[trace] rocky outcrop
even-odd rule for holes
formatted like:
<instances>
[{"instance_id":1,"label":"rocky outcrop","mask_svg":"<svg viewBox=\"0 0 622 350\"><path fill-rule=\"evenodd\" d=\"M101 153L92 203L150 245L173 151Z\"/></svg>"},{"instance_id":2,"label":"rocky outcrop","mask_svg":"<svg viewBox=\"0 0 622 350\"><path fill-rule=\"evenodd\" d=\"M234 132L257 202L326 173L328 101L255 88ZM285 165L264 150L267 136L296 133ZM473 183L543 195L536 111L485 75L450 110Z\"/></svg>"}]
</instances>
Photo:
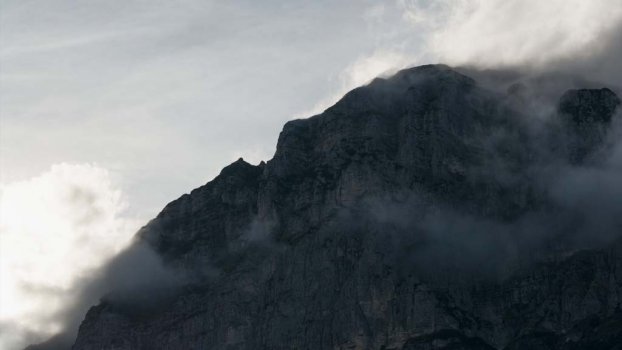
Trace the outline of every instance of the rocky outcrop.
<instances>
[{"instance_id":1,"label":"rocky outcrop","mask_svg":"<svg viewBox=\"0 0 622 350\"><path fill-rule=\"evenodd\" d=\"M609 89L605 88L601 89L589 89L571 90L565 93L560 100L559 111L565 125L569 134L568 141L568 145L571 161L576 163L581 162L590 154L602 144L604 140L611 123L612 118L617 108L621 103L620 99Z\"/></svg>"},{"instance_id":2,"label":"rocky outcrop","mask_svg":"<svg viewBox=\"0 0 622 350\"><path fill-rule=\"evenodd\" d=\"M541 177L550 173L537 171L554 153L529 126L520 110L505 95L484 89L473 80L443 65L412 68L353 90L321 115L288 122L281 131L274 159L254 167L241 159L225 168L214 180L173 202L137 234L141 242L146 242L172 267L189 278L177 296L154 309L138 311L105 298L87 314L72 349L560 349L615 349L622 333L620 304L622 295L622 250L617 243L586 250L559 239L563 209L550 200ZM588 90L566 93L559 108L561 117L610 123L616 104L609 92ZM534 239L535 226L559 231ZM595 149L595 140L590 140L581 157Z\"/></svg>"}]
</instances>

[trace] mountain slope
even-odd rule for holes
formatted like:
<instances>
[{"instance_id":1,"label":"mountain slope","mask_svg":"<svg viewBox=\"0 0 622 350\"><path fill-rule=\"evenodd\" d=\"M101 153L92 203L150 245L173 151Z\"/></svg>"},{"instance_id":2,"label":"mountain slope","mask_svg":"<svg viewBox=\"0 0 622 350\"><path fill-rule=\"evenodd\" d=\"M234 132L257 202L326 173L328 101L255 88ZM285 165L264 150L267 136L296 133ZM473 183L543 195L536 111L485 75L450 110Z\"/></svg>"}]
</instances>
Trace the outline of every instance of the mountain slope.
<instances>
[{"instance_id":1,"label":"mountain slope","mask_svg":"<svg viewBox=\"0 0 622 350\"><path fill-rule=\"evenodd\" d=\"M280 135L274 159L254 167L241 159L225 168L213 181L174 201L138 233L137 243L151 246L170 268L184 276L184 283L171 295L145 307L123 301L123 293L112 293L86 314L73 349L520 349L615 349L622 333L622 250L616 240L621 227L615 206L594 214L582 201L570 202L561 183L584 169L610 172L608 151L620 101L609 89L569 91L546 119L531 117L532 106L512 92L490 90L447 66L437 65L411 68L352 91L321 115L286 123ZM148 286L141 294L159 293L158 286Z\"/></svg>"}]
</instances>

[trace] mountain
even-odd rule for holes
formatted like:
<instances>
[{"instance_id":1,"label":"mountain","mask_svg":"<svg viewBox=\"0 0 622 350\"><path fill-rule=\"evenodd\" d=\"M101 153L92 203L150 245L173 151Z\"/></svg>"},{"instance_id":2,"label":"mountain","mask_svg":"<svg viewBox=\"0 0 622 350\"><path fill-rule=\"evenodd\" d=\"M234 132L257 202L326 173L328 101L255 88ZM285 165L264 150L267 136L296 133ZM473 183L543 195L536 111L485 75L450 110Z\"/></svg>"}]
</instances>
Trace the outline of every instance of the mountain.
<instances>
[{"instance_id":1,"label":"mountain","mask_svg":"<svg viewBox=\"0 0 622 350\"><path fill-rule=\"evenodd\" d=\"M407 69L351 91L322 114L284 124L273 159L254 166L241 159L224 168L214 180L168 204L159 215L138 232L135 245L154 250L170 274L127 289L113 290L87 312L72 349L497 349L619 349L622 342L622 215L622 204L615 196L621 187L617 133L620 99L608 88L559 90L554 100L536 98L545 94L527 80L502 89L492 88L444 65L430 65Z\"/></svg>"}]
</instances>

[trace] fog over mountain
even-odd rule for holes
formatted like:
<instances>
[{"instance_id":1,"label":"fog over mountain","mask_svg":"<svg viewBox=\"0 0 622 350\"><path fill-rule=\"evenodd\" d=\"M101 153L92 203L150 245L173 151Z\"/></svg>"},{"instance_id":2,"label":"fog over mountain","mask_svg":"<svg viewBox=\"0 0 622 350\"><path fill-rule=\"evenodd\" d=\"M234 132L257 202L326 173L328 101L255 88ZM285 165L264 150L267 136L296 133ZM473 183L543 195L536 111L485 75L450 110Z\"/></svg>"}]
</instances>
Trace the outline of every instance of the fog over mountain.
<instances>
[{"instance_id":1,"label":"fog over mountain","mask_svg":"<svg viewBox=\"0 0 622 350\"><path fill-rule=\"evenodd\" d=\"M318 116L288 122L281 133L274 158L255 166L241 159L224 168L214 180L175 200L138 233L134 250L153 249L164 265L143 282L148 267L131 272L144 255L130 251L113 262L108 277L120 276L124 284L103 283L110 291L85 316L73 348L153 349L158 348L299 348L424 349L430 348L493 349L535 349L614 348L622 335L620 304L621 230L620 99L609 88L565 90L556 103L533 114L530 87L515 81L505 93L485 88L471 78L443 65L428 65L403 70L386 79L378 79L345 95L339 102ZM152 261L146 267L161 266Z\"/></svg>"},{"instance_id":2,"label":"fog over mountain","mask_svg":"<svg viewBox=\"0 0 622 350\"><path fill-rule=\"evenodd\" d=\"M615 1L502 1L402 1L365 7L365 23L378 30L378 47L366 56L360 56L337 75L336 84L298 105L297 119L284 123L274 155L265 152L251 164L241 158L225 168L211 181L172 202L133 236L139 221L124 211L127 197L112 184L109 173L97 165L61 164L39 177L2 184L2 271L12 289L3 288L2 305L28 290L28 300L0 317L1 347L13 350L54 337L29 349L221 349L338 348L381 349L614 349L622 340L622 317L619 296L622 291L622 142L622 70L622 6ZM38 265L36 253L18 254L18 247L37 244L44 253ZM3 51L4 60L33 48L11 48ZM25 226L27 208L41 224ZM60 266L46 277L45 264ZM349 6L339 5L333 14L338 17ZM187 150L169 146L183 158ZM397 18L400 25L387 26L387 21Z\"/></svg>"}]
</instances>

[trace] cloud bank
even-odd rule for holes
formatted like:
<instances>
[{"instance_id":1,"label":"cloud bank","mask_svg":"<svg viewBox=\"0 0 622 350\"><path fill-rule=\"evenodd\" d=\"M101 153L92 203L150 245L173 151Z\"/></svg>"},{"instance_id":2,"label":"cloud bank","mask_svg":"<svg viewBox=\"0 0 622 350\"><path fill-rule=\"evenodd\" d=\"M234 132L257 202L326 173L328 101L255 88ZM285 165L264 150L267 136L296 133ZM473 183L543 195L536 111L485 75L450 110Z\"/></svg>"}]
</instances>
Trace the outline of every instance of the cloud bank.
<instances>
[{"instance_id":1,"label":"cloud bank","mask_svg":"<svg viewBox=\"0 0 622 350\"><path fill-rule=\"evenodd\" d=\"M586 47L598 47L600 41L614 29L622 17L622 10L617 2L609 0L583 1L576 0L528 1L480 1L458 1L454 6L447 25L435 34L436 50L443 56L449 57L456 63L462 63L478 61L489 65L502 65L544 63L569 56L576 57L585 54ZM474 38L481 39L474 42Z\"/></svg>"},{"instance_id":2,"label":"cloud bank","mask_svg":"<svg viewBox=\"0 0 622 350\"><path fill-rule=\"evenodd\" d=\"M2 185L0 193L0 308L0 349L15 349L25 346L27 342L40 341L61 330L64 321L58 316L77 296L79 283L103 263L126 246L138 226L138 222L123 215L127 204L121 191L117 189L108 171L93 164L56 164L48 171L31 179Z\"/></svg>"},{"instance_id":3,"label":"cloud bank","mask_svg":"<svg viewBox=\"0 0 622 350\"><path fill-rule=\"evenodd\" d=\"M622 21L622 7L617 0L596 0L592 1L570 0L554 0L548 1L526 0L493 1L485 0L442 0L437 2L411 1L402 2L406 15L416 27L428 31L426 48L432 57L452 65L476 65L482 68L492 68L522 66L528 66L532 68L549 68L550 64L569 60L575 62L609 54L609 50L619 41Z\"/></svg>"},{"instance_id":4,"label":"cloud bank","mask_svg":"<svg viewBox=\"0 0 622 350\"><path fill-rule=\"evenodd\" d=\"M377 4L368 8L363 15L369 27L378 29L376 36L377 44L375 50L357 57L339 73L333 84L333 91L320 100L310 109L295 115L294 118L301 118L320 113L351 89L368 83L376 77L389 75L400 69L417 65L442 63L457 67L467 67L480 70L510 70L516 73L535 75L558 73L570 74L616 86L622 81L622 69L618 63L622 53L622 7L617 0L598 0L592 1L570 0L539 1L535 0L440 0L436 1L418 0L399 0L392 3Z\"/></svg>"}]
</instances>

